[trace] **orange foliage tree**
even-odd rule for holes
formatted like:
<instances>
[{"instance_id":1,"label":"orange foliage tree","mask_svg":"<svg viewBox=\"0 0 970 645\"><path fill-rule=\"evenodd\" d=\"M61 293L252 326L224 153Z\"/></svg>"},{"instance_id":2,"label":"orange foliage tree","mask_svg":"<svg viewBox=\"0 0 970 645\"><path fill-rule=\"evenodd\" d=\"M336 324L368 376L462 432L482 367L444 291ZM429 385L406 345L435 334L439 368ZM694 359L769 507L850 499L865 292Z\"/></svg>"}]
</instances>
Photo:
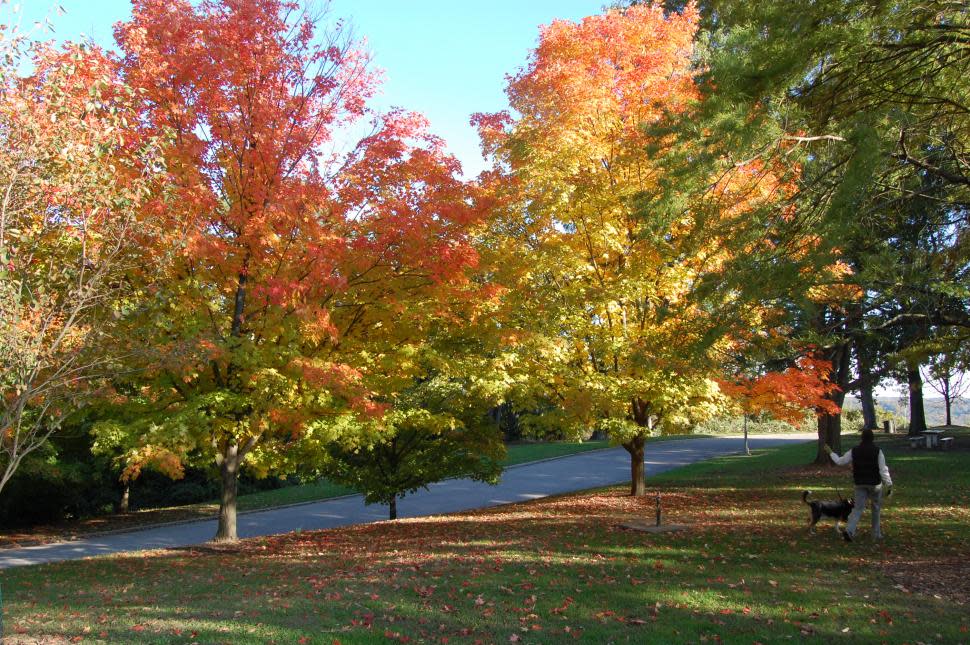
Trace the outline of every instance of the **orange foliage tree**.
<instances>
[{"instance_id":1,"label":"orange foliage tree","mask_svg":"<svg viewBox=\"0 0 970 645\"><path fill-rule=\"evenodd\" d=\"M668 191L663 170L654 157L672 142L650 129L669 114L682 115L697 95L691 60L698 15L693 5L669 15L658 2L614 10L573 23L560 20L545 28L526 68L511 80L507 92L516 117L505 114L477 116L485 150L494 155L503 205L489 252L497 255L498 281L507 284L505 336L516 354L513 390L521 409L545 411L535 421L576 436L601 428L631 454L631 494L643 494L645 437L658 432L678 432L722 409L725 401L715 382L722 356L737 344L735 337L769 325L772 314L768 307L753 306L734 290L720 287L735 258L771 244L762 231L752 232L748 214L786 190L785 182L756 160L710 180L714 190L672 215L651 207L656 194Z\"/></svg>"},{"instance_id":2,"label":"orange foliage tree","mask_svg":"<svg viewBox=\"0 0 970 645\"><path fill-rule=\"evenodd\" d=\"M122 391L133 414L127 423L102 426L103 437L124 428L139 435L135 446L163 446L176 454L219 466L222 489L217 540L236 539L236 492L240 468L246 463L257 475L284 468L286 451L308 436L325 442L337 432L334 414L381 415L390 403L376 400L371 377L383 367L384 352L421 333L428 321L446 313L436 303L465 281L464 271L477 261L466 232L482 215L470 188L459 179L460 168L418 116L398 111L373 119L373 131L343 156L332 151L345 127L368 115L367 102L378 84L365 53L337 27L320 32L317 18L282 0L136 0L131 20L116 27L125 79L145 101L136 127L168 135L172 144L164 151L168 183L144 214L162 222L161 234L146 238L140 300L128 310L133 351L140 353L142 372ZM157 454L153 450L135 449L131 454Z\"/></svg>"},{"instance_id":3,"label":"orange foliage tree","mask_svg":"<svg viewBox=\"0 0 970 645\"><path fill-rule=\"evenodd\" d=\"M732 379L718 379L720 389L734 404L744 417L744 430L745 452L750 455L747 423L749 419L764 414L796 426L803 421L806 414L811 410L819 414L838 414L839 408L830 398L831 393L839 389L837 384L830 380L831 362L802 356L796 361L796 365L781 371L771 371L755 376L738 376Z\"/></svg>"}]
</instances>

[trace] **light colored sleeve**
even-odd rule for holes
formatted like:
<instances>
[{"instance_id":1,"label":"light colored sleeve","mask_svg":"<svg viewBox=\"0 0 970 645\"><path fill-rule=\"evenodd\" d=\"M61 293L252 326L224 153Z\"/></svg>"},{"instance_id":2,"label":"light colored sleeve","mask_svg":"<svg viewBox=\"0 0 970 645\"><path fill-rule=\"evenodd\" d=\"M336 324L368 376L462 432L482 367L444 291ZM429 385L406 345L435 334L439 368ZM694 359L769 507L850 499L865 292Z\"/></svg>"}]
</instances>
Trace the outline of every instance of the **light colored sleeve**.
<instances>
[{"instance_id":1,"label":"light colored sleeve","mask_svg":"<svg viewBox=\"0 0 970 645\"><path fill-rule=\"evenodd\" d=\"M886 463L883 451L880 450L878 457L878 466L880 475L882 482L885 486L890 487L893 485L888 467Z\"/></svg>"},{"instance_id":2,"label":"light colored sleeve","mask_svg":"<svg viewBox=\"0 0 970 645\"><path fill-rule=\"evenodd\" d=\"M830 454L831 459L836 465L843 466L847 465L852 463L852 451L850 450L843 455L839 456L834 452Z\"/></svg>"}]
</instances>

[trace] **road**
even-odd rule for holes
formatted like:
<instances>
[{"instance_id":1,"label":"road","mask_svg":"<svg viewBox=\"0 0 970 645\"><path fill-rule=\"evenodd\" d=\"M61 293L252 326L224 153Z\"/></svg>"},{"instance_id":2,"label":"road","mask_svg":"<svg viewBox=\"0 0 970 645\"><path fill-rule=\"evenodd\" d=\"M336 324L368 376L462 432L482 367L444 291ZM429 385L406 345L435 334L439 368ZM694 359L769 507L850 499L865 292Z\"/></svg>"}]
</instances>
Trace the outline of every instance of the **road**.
<instances>
[{"instance_id":1,"label":"road","mask_svg":"<svg viewBox=\"0 0 970 645\"><path fill-rule=\"evenodd\" d=\"M499 484L493 486L464 479L446 480L398 501L398 517L427 516L524 501L564 493L630 481L629 454L623 448L611 448L556 459L510 467L505 472ZM207 542L215 533L217 522L213 519L188 522L121 533L97 535L69 542L0 550L0 569L123 552L186 546ZM286 533L297 530L313 530L386 520L388 510L383 506L365 506L361 496L355 495L322 501L242 514L238 518L238 533L242 538ZM647 477L684 465L718 456L740 452L744 447L739 437L716 437L655 442L647 445L645 461ZM752 448L761 448L813 440L815 434L790 434L786 435L754 435L749 438Z\"/></svg>"}]
</instances>

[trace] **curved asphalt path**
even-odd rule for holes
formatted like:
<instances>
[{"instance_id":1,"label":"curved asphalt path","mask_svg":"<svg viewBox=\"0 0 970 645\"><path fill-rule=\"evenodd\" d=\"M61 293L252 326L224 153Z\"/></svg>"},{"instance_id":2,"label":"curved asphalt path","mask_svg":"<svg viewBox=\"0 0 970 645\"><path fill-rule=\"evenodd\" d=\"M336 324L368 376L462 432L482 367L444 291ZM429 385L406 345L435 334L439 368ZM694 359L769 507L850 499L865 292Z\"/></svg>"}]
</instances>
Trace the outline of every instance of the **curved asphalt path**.
<instances>
[{"instance_id":1,"label":"curved asphalt path","mask_svg":"<svg viewBox=\"0 0 970 645\"><path fill-rule=\"evenodd\" d=\"M398 501L398 517L428 516L523 501L596 487L628 482L630 477L629 455L623 448L611 448L528 464L508 467L498 485L493 486L465 479L456 479L440 482ZM178 547L208 542L216 532L216 519L187 522L122 533L96 535L73 541L13 549L0 550L0 569L122 552ZM312 530L385 520L388 510L382 505L365 506L360 495L344 497L238 515L238 533L241 538L278 534L299 530ZM645 462L647 477L684 465L718 456L740 452L744 446L740 437L718 437L648 443L646 449ZM812 434L753 435L748 438L753 449L808 441L816 437Z\"/></svg>"}]
</instances>

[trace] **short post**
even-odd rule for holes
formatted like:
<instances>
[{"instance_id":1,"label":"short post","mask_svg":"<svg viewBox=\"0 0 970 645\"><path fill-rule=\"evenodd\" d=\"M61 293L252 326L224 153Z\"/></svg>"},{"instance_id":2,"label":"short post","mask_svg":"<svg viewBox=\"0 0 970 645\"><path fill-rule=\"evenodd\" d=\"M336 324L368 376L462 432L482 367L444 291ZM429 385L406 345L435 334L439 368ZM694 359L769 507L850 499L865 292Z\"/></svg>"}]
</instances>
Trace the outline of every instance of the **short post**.
<instances>
[{"instance_id":1,"label":"short post","mask_svg":"<svg viewBox=\"0 0 970 645\"><path fill-rule=\"evenodd\" d=\"M893 434L895 431L895 424L893 420L883 420L883 427L884 433Z\"/></svg>"},{"instance_id":2,"label":"short post","mask_svg":"<svg viewBox=\"0 0 970 645\"><path fill-rule=\"evenodd\" d=\"M660 527L661 523L661 504L660 495L658 491L656 494L656 526Z\"/></svg>"}]
</instances>

